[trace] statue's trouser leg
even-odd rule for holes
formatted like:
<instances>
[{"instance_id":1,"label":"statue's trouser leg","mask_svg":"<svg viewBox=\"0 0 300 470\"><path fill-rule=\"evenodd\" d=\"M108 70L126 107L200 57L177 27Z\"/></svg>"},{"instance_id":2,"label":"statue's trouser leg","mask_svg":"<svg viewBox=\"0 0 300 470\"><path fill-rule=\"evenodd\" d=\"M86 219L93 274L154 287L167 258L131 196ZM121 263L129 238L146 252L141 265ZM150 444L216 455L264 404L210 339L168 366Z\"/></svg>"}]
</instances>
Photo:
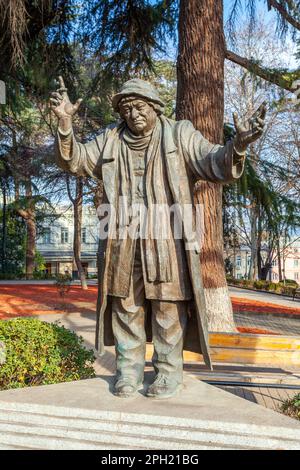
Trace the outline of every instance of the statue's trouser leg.
<instances>
[{"instance_id":1,"label":"statue's trouser leg","mask_svg":"<svg viewBox=\"0 0 300 470\"><path fill-rule=\"evenodd\" d=\"M135 259L129 295L127 298L112 297L112 327L115 341L116 357L117 379L124 378L140 383L143 381L145 361L146 340L145 325L146 316L145 301L145 294L142 269L140 260L137 256Z\"/></svg>"},{"instance_id":2,"label":"statue's trouser leg","mask_svg":"<svg viewBox=\"0 0 300 470\"><path fill-rule=\"evenodd\" d=\"M151 300L152 310L152 327L154 351L152 362L156 373L161 373L181 383L183 374L183 344L186 328L188 316L188 302L184 301L169 301Z\"/></svg>"}]
</instances>

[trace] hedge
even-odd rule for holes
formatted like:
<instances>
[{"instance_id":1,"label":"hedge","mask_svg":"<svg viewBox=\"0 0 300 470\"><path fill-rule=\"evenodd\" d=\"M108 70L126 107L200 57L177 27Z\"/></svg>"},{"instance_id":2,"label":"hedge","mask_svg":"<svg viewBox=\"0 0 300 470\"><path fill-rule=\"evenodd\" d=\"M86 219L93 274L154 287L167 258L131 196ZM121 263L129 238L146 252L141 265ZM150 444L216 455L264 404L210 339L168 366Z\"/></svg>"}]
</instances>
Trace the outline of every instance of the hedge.
<instances>
[{"instance_id":1,"label":"hedge","mask_svg":"<svg viewBox=\"0 0 300 470\"><path fill-rule=\"evenodd\" d=\"M6 321L0 320L0 343L4 344L5 359L0 368L0 390L58 383L91 378L95 376L93 365L95 358L92 350L87 350L83 344L83 338L78 336L73 332L56 323L48 323L32 318L18 318Z\"/></svg>"},{"instance_id":2,"label":"hedge","mask_svg":"<svg viewBox=\"0 0 300 470\"><path fill-rule=\"evenodd\" d=\"M241 287L248 288L253 288L258 290L262 290L266 291L275 292L292 296L295 289L299 287L298 283L296 281L287 279L285 283L281 282L275 283L271 281L265 280L254 280L236 279L228 276L227 281L229 284Z\"/></svg>"}]
</instances>

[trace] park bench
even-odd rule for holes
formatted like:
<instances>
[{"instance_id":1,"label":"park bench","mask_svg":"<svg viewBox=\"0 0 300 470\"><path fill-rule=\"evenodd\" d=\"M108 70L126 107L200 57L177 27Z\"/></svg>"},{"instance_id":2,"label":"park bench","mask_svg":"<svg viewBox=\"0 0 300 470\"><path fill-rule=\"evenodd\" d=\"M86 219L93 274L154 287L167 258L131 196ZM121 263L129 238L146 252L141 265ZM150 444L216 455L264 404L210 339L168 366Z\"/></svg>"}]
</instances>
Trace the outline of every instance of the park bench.
<instances>
[{"instance_id":1,"label":"park bench","mask_svg":"<svg viewBox=\"0 0 300 470\"><path fill-rule=\"evenodd\" d=\"M296 336L271 335L236 333L219 333L209 333L209 339L212 363L224 363L276 367L290 367L300 369L300 338ZM184 358L185 362L194 362L203 363L202 355L192 352L184 351ZM146 357L150 362L153 352L153 348L152 344L147 344Z\"/></svg>"}]
</instances>

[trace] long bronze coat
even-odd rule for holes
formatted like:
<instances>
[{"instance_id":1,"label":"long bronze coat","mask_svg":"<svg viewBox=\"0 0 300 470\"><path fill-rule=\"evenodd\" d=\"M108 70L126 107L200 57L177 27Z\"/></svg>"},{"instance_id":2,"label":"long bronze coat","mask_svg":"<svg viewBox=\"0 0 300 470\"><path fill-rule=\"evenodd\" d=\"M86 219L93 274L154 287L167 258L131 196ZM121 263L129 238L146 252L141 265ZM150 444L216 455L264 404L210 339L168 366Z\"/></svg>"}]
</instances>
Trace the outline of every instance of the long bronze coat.
<instances>
[{"instance_id":1,"label":"long bronze coat","mask_svg":"<svg viewBox=\"0 0 300 470\"><path fill-rule=\"evenodd\" d=\"M161 156L165 170L163 173L167 179L163 184L168 184L172 194L173 203L181 206L187 204L193 204L193 187L197 179L220 183L228 183L241 176L245 160L235 153L232 142L223 146L210 144L193 126L189 121L174 121L160 115L161 135ZM103 180L105 200L115 207L118 196L118 178L127 178L118 170L118 160L120 153L121 133L124 128L124 122L104 129L96 139L86 144L77 143L72 133L65 134L58 132L56 144L56 156L59 166L75 175L86 175ZM199 250L196 243L195 248L191 248L190 241L186 237L187 230L183 226L183 236L184 242L189 244L186 254L193 293L193 299L190 306L191 313L186 334L184 349L202 353L207 366L211 368L211 362L209 352L209 343L204 292L202 283L201 266L199 260ZM114 345L111 322L111 306L110 297L107 293L108 279L108 268L112 243L111 238L103 239L99 257L99 285L97 309L96 347L102 355L105 345ZM151 324L149 321L146 327L148 341L151 340Z\"/></svg>"}]
</instances>

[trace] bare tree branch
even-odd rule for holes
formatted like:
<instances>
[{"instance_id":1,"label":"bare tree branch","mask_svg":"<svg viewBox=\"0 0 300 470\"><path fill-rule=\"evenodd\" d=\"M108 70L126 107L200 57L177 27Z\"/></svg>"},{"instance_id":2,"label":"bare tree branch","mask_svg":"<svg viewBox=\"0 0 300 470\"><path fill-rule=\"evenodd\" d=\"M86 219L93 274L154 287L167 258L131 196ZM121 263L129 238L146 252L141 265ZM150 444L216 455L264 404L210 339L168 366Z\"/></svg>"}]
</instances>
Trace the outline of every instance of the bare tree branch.
<instances>
[{"instance_id":1,"label":"bare tree branch","mask_svg":"<svg viewBox=\"0 0 300 470\"><path fill-rule=\"evenodd\" d=\"M290 72L286 72L287 77L284 77L283 73L277 70L265 68L259 65L256 61L242 57L235 53L231 51L227 50L225 54L225 58L243 67L249 71L269 82L274 84L281 88L291 92L295 92L295 89L293 87L293 82L300 78L300 70L289 73Z\"/></svg>"},{"instance_id":2,"label":"bare tree branch","mask_svg":"<svg viewBox=\"0 0 300 470\"><path fill-rule=\"evenodd\" d=\"M284 6L279 2L275 0L268 0L268 4L269 10L273 8L274 9L279 12L283 19L285 20L295 28L300 31L300 22L290 14Z\"/></svg>"}]
</instances>

